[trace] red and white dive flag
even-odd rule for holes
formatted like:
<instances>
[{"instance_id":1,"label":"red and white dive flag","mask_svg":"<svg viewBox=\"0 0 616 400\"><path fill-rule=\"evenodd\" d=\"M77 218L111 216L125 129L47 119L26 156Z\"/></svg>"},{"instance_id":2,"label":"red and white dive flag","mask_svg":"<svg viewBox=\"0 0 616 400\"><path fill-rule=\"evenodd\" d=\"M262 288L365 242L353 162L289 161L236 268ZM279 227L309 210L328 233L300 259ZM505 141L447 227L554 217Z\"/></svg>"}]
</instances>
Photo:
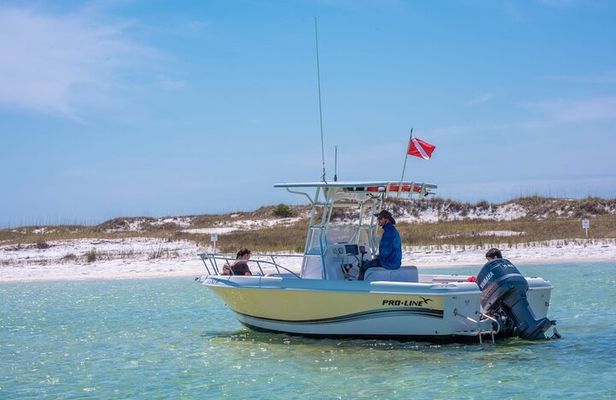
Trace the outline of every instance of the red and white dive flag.
<instances>
[{"instance_id":1,"label":"red and white dive flag","mask_svg":"<svg viewBox=\"0 0 616 400\"><path fill-rule=\"evenodd\" d=\"M435 146L420 139L415 138L411 137L409 144L407 155L411 155L425 159L430 159L431 155L435 148Z\"/></svg>"}]
</instances>

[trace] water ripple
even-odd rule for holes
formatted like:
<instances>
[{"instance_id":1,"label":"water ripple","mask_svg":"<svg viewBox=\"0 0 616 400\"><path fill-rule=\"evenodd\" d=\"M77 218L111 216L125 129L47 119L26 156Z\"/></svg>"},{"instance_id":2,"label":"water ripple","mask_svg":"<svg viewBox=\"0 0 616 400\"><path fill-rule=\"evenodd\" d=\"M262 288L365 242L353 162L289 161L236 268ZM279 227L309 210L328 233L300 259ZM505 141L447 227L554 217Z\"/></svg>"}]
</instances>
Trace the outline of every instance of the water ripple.
<instances>
[{"instance_id":1,"label":"water ripple","mask_svg":"<svg viewBox=\"0 0 616 400\"><path fill-rule=\"evenodd\" d=\"M321 399L380 398L396 399L571 398L616 398L615 333L616 311L612 305L616 290L613 279L616 268L614 264L559 265L521 267L525 274L544 276L554 284L551 314L558 322L563 339L555 341L528 342L516 339L481 346L456 344L434 345L425 343L370 340L313 339L281 334L265 334L244 329L222 303L209 292L189 279L161 279L129 281L49 282L0 285L0 385L0 398L38 399L43 397L71 399L106 398L247 398L287 399L300 396Z\"/></svg>"}]
</instances>

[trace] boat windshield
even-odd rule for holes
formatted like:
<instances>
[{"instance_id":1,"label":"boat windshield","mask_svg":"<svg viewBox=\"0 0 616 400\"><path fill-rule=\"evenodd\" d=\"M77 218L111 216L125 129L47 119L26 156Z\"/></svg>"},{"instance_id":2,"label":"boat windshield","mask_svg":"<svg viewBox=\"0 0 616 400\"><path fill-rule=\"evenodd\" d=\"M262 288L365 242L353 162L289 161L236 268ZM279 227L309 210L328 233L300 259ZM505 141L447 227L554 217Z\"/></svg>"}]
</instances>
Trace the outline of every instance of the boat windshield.
<instances>
[{"instance_id":1,"label":"boat windshield","mask_svg":"<svg viewBox=\"0 0 616 400\"><path fill-rule=\"evenodd\" d=\"M309 237L307 254L321 254L321 245L324 249L333 244L352 244L369 243L369 226L345 225L330 225L326 228L319 226L314 226L309 228Z\"/></svg>"},{"instance_id":2,"label":"boat windshield","mask_svg":"<svg viewBox=\"0 0 616 400\"><path fill-rule=\"evenodd\" d=\"M343 243L351 243L354 239L356 231L356 227L351 225L329 225L329 226L326 232L327 244Z\"/></svg>"}]
</instances>

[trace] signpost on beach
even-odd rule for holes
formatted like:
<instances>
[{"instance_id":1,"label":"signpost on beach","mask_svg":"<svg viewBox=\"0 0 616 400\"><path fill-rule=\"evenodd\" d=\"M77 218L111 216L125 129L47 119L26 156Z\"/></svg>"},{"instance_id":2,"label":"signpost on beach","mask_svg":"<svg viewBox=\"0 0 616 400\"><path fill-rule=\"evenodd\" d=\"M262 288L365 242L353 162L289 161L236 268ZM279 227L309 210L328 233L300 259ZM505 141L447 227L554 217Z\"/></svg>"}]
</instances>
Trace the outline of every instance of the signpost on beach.
<instances>
[{"instance_id":1,"label":"signpost on beach","mask_svg":"<svg viewBox=\"0 0 616 400\"><path fill-rule=\"evenodd\" d=\"M214 250L213 253L216 253L216 243L218 238L218 234L216 233L211 233L211 241L213 242L213 246Z\"/></svg>"},{"instance_id":2,"label":"signpost on beach","mask_svg":"<svg viewBox=\"0 0 616 400\"><path fill-rule=\"evenodd\" d=\"M588 219L582 219L581 223L582 227L585 231L586 236L588 239L588 231L590 227L590 220Z\"/></svg>"}]
</instances>

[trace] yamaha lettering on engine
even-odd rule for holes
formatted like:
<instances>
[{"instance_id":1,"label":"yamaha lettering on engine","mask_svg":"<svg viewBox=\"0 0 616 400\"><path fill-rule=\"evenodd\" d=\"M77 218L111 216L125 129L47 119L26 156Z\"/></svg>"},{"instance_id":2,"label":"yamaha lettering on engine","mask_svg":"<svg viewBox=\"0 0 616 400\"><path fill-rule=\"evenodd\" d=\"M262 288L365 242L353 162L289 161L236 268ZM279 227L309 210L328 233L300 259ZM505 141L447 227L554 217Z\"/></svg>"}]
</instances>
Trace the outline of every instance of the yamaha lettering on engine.
<instances>
[{"instance_id":1,"label":"yamaha lettering on engine","mask_svg":"<svg viewBox=\"0 0 616 400\"><path fill-rule=\"evenodd\" d=\"M507 259L500 258L488 262L483 267L477 277L477 282L482 292L480 301L484 312L498 321L500 333L504 336L518 336L524 339L545 339L545 331L556 323L546 318L536 319L527 299L528 283L515 266Z\"/></svg>"}]
</instances>

